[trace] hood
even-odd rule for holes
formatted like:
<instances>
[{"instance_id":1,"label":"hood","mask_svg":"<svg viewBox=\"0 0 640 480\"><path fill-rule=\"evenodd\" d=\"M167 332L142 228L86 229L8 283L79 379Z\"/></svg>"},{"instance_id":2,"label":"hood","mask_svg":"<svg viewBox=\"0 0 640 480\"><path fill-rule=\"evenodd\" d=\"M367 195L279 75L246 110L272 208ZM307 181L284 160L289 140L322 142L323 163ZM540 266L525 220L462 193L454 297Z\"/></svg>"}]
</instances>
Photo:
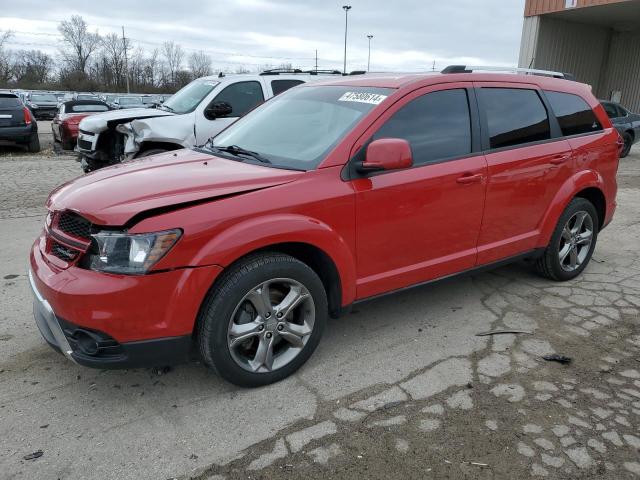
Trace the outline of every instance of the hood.
<instances>
[{"instance_id":1,"label":"hood","mask_svg":"<svg viewBox=\"0 0 640 480\"><path fill-rule=\"evenodd\" d=\"M102 112L84 112L82 113L72 113L64 114L60 116L60 120L64 123L69 124L73 124L77 125L80 121L89 116L94 115Z\"/></svg>"},{"instance_id":2,"label":"hood","mask_svg":"<svg viewBox=\"0 0 640 480\"><path fill-rule=\"evenodd\" d=\"M276 186L293 181L305 172L271 168L217 157L203 153L185 149L140 159L108 167L78 178L54 190L47 201L47 207L51 210L73 210L98 225L122 226L135 216L146 211L194 202Z\"/></svg>"},{"instance_id":3,"label":"hood","mask_svg":"<svg viewBox=\"0 0 640 480\"><path fill-rule=\"evenodd\" d=\"M81 123L80 128L88 132L99 133L107 129L109 123L113 122L118 123L123 123L128 122L134 119L143 118L154 117L171 116L176 114L170 112L156 109L138 108L130 109L114 110L102 113L95 114L88 118L84 119Z\"/></svg>"}]
</instances>

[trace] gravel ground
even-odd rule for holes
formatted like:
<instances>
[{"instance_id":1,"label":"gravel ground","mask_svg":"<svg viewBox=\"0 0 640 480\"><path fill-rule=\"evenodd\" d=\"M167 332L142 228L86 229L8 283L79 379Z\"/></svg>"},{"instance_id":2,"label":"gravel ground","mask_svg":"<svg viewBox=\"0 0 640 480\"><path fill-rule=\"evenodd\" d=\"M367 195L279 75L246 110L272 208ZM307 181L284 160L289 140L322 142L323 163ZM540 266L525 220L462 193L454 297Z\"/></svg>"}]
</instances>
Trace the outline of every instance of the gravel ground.
<instances>
[{"instance_id":1,"label":"gravel ground","mask_svg":"<svg viewBox=\"0 0 640 480\"><path fill-rule=\"evenodd\" d=\"M562 285L538 278L523 264L417 289L359 305L352 314L330 323L320 347L301 372L278 384L255 390L242 390L227 384L198 364L177 367L168 372L149 370L100 372L70 364L43 343L33 322L25 265L29 246L42 224L43 203L50 188L81 173L72 156L0 156L0 239L5 247L0 256L0 479L125 479L390 478L515 479L545 477L555 479L627 479L640 478L640 259L637 248L640 231L640 153L637 149L619 168L619 208L613 223L601 233L595 255L584 276ZM502 328L526 330L529 334L509 334L479 337L475 334ZM542 360L542 356L553 352L571 357L569 366ZM25 460L40 450L43 456Z\"/></svg>"}]
</instances>

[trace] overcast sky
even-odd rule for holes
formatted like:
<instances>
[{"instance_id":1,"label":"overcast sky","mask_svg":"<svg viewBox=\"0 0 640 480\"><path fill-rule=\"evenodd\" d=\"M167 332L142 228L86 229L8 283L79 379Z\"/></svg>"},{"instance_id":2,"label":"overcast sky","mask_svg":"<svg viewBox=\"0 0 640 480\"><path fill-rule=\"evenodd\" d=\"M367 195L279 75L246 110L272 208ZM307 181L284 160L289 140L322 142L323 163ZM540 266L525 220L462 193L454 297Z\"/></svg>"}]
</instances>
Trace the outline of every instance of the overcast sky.
<instances>
[{"instance_id":1,"label":"overcast sky","mask_svg":"<svg viewBox=\"0 0 640 480\"><path fill-rule=\"evenodd\" d=\"M82 15L92 29L102 33L119 32L122 24L134 45L150 51L169 39L180 43L187 53L201 49L211 56L215 67L234 69L241 65L254 69L265 64L291 63L297 67L313 67L315 50L319 50L319 68L342 68L344 33L344 0L139 0L79 1L22 0L7 3L0 12L0 30L11 29L14 33L9 49L43 49L55 55L59 41L57 23L75 14ZM367 34L372 34L371 70L404 70L413 71L431 69L434 59L437 68L456 63L475 65L517 65L524 7L524 0L350 0L347 70L364 69L367 61Z\"/></svg>"}]
</instances>

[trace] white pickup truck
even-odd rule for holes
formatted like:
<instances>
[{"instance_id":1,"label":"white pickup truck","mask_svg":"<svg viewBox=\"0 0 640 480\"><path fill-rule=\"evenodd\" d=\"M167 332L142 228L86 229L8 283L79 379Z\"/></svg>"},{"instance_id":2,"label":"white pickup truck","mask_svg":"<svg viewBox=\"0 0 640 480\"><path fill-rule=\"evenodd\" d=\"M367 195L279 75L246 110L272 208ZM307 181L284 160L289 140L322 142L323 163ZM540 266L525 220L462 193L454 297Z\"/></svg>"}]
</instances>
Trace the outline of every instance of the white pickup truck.
<instances>
[{"instance_id":1,"label":"white pickup truck","mask_svg":"<svg viewBox=\"0 0 640 480\"><path fill-rule=\"evenodd\" d=\"M77 150L83 170L86 172L134 158L151 155L171 150L201 145L259 104L284 91L299 84L342 74L338 71L267 70L260 74L246 75L223 75L203 77L191 82L162 104L152 109L145 108L116 110L90 116L80 122Z\"/></svg>"}]
</instances>

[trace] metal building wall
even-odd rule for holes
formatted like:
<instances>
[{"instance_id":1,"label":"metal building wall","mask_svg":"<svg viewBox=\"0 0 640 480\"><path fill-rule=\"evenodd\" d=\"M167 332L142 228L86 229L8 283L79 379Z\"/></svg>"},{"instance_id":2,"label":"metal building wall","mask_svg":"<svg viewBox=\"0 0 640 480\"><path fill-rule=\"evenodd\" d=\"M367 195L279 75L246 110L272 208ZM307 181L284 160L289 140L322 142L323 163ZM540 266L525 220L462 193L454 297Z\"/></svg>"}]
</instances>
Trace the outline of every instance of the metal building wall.
<instances>
[{"instance_id":1,"label":"metal building wall","mask_svg":"<svg viewBox=\"0 0 640 480\"><path fill-rule=\"evenodd\" d=\"M566 9L566 0L527 0L525 6L525 16L530 16L539 15L547 13L561 11ZM618 3L630 0L577 0L575 8L594 6L614 3Z\"/></svg>"},{"instance_id":2,"label":"metal building wall","mask_svg":"<svg viewBox=\"0 0 640 480\"><path fill-rule=\"evenodd\" d=\"M596 91L599 97L608 99L613 91L622 91L621 103L632 111L640 112L640 32L616 32L612 35L610 51L602 84Z\"/></svg>"},{"instance_id":3,"label":"metal building wall","mask_svg":"<svg viewBox=\"0 0 640 480\"><path fill-rule=\"evenodd\" d=\"M539 30L540 16L524 17L523 30L519 58L519 68L528 68L532 67L536 52Z\"/></svg>"},{"instance_id":4,"label":"metal building wall","mask_svg":"<svg viewBox=\"0 0 640 480\"><path fill-rule=\"evenodd\" d=\"M533 64L537 68L573 73L579 81L590 84L593 88L594 92L599 90L601 78L601 73L606 64L607 55L611 32L608 28L563 21L541 16L539 20L539 29Z\"/></svg>"}]
</instances>

